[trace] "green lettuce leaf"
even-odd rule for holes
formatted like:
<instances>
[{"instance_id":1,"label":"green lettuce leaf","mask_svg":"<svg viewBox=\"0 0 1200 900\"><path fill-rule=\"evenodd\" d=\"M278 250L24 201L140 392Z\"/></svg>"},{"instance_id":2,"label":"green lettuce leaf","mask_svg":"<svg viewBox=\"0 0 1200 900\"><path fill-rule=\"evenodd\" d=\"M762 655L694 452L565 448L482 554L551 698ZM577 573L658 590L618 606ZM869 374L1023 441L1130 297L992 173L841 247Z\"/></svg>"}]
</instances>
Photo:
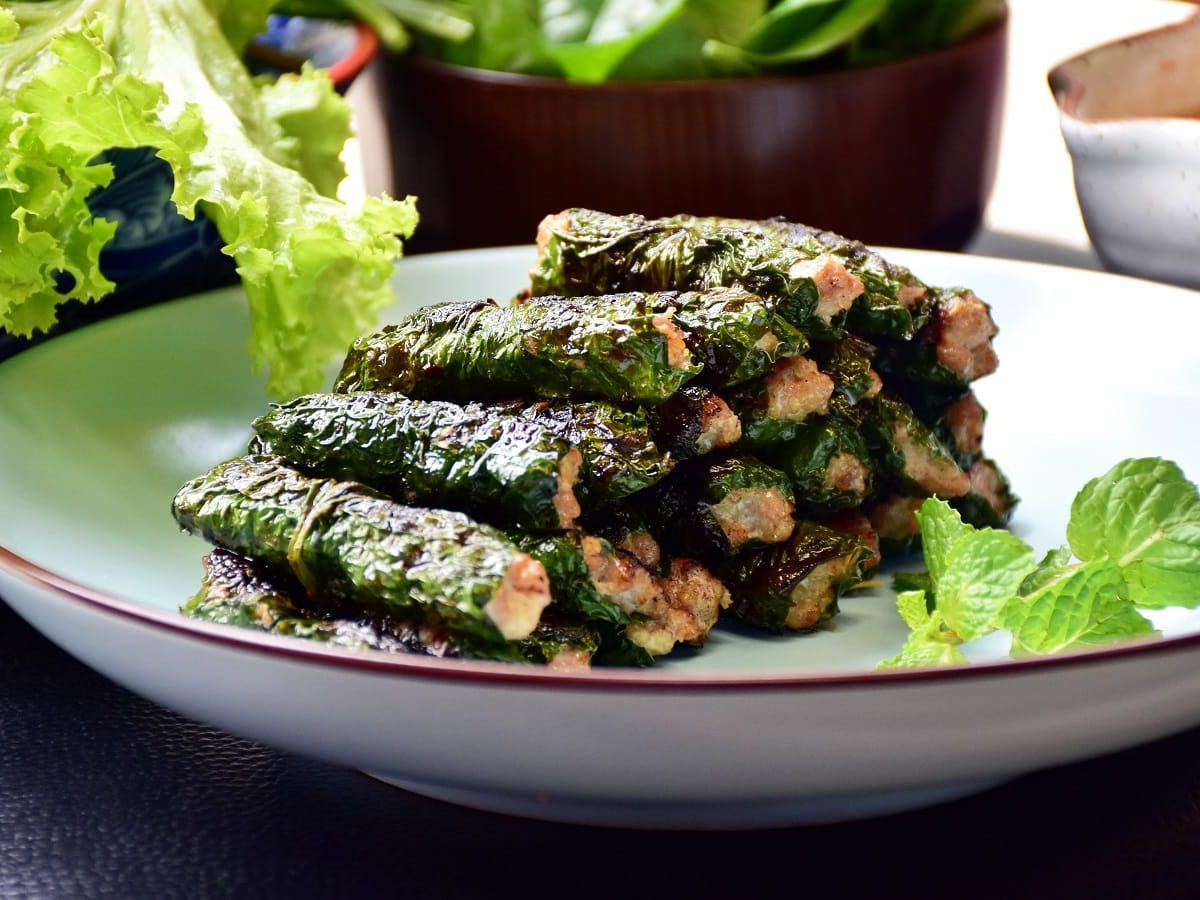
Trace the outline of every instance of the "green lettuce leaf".
<instances>
[{"instance_id":1,"label":"green lettuce leaf","mask_svg":"<svg viewBox=\"0 0 1200 900\"><path fill-rule=\"evenodd\" d=\"M116 226L90 216L86 195L112 178L111 167L91 162L107 149L150 146L170 165L176 181L172 199L183 216L193 217L198 206L214 221L241 274L250 303L253 361L269 370L268 389L279 398L322 387L328 363L374 322L379 310L391 300L390 280L401 243L417 224L414 202L371 197L355 208L333 196L344 172L336 156L349 136L349 118L325 75L311 68L273 84L252 78L223 32L218 15L239 23L239 39L266 15L270 2L201 0L50 0L8 5L19 31L0 25L9 38L0 44L0 130L5 168L0 179L0 327L23 336L52 325L57 305L67 299L96 300L113 289L98 269L99 253Z\"/></svg>"}]
</instances>

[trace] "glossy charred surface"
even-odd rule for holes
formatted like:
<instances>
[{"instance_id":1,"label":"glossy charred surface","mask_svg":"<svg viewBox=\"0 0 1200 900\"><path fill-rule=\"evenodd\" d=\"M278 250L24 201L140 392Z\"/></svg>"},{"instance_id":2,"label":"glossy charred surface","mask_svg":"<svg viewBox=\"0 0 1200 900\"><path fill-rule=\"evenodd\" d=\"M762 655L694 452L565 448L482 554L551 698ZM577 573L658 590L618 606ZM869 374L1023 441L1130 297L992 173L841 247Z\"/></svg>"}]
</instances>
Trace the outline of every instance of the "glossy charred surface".
<instances>
[{"instance_id":1,"label":"glossy charred surface","mask_svg":"<svg viewBox=\"0 0 1200 900\"><path fill-rule=\"evenodd\" d=\"M374 614L412 616L492 644L529 635L551 597L545 570L494 529L474 522L461 513L403 506L357 483L312 478L286 466L276 457L254 456L235 459L184 485L175 498L172 511L182 527L219 545L259 559L277 569L291 573L304 588L309 602L319 609L338 609L350 602Z\"/></svg>"},{"instance_id":2,"label":"glossy charred surface","mask_svg":"<svg viewBox=\"0 0 1200 900\"><path fill-rule=\"evenodd\" d=\"M583 476L579 490L590 508L622 498L655 484L667 475L675 464L669 448L659 447L656 435L652 435L648 414L637 408L629 408L602 401L543 400L530 404L522 402L504 404L500 410L527 419L563 437L579 449L583 459ZM692 390L690 385L682 388L681 393Z\"/></svg>"},{"instance_id":3,"label":"glossy charred surface","mask_svg":"<svg viewBox=\"0 0 1200 900\"><path fill-rule=\"evenodd\" d=\"M408 503L429 503L470 512L497 523L541 530L570 527L580 511L574 491L580 454L570 440L533 422L479 406L464 408L448 402L411 400L395 392L363 392L307 395L275 407L252 424L262 452L277 455L299 467L326 477L364 482Z\"/></svg>"},{"instance_id":4,"label":"glossy charred surface","mask_svg":"<svg viewBox=\"0 0 1200 900\"><path fill-rule=\"evenodd\" d=\"M719 560L737 551L786 540L792 531L794 506L791 484L783 473L753 457L743 456L702 458L678 467L670 477L640 499L640 508L651 522L660 541L673 554L705 560Z\"/></svg>"},{"instance_id":5,"label":"glossy charred surface","mask_svg":"<svg viewBox=\"0 0 1200 900\"><path fill-rule=\"evenodd\" d=\"M874 466L866 443L854 424L834 415L807 421L797 426L794 437L784 444L772 448L765 458L788 476L793 488L798 509L809 514L827 513L861 505L874 491Z\"/></svg>"},{"instance_id":6,"label":"glossy charred surface","mask_svg":"<svg viewBox=\"0 0 1200 900\"><path fill-rule=\"evenodd\" d=\"M856 536L812 522L800 521L789 541L736 560L726 568L726 581L733 597L733 611L741 619L753 625L774 631L812 629L834 614L838 597L846 588L860 581L864 562L870 555L869 548Z\"/></svg>"},{"instance_id":7,"label":"glossy charred surface","mask_svg":"<svg viewBox=\"0 0 1200 900\"><path fill-rule=\"evenodd\" d=\"M742 422L727 402L710 388L698 385L687 385L666 401L646 409L646 418L651 427L656 440L678 460L685 460L735 445L743 436Z\"/></svg>"},{"instance_id":8,"label":"glossy charred surface","mask_svg":"<svg viewBox=\"0 0 1200 900\"><path fill-rule=\"evenodd\" d=\"M760 230L727 227L719 220L696 219L684 216L651 220L639 215L616 216L592 210L572 209L544 219L538 233L539 258L531 273L533 293L559 292L575 294L622 290L706 289L736 286L774 303L776 314L803 333L824 333L833 319L823 317L817 280L802 269L813 257Z\"/></svg>"},{"instance_id":9,"label":"glossy charred surface","mask_svg":"<svg viewBox=\"0 0 1200 900\"><path fill-rule=\"evenodd\" d=\"M334 388L340 392L375 389L396 390L418 399L493 400L513 396L597 398L655 403L664 400L701 370L687 351L684 332L674 324L670 313L656 311L643 295L629 294L585 299L539 297L504 307L489 301L442 304L424 308L398 323L353 343Z\"/></svg>"}]
</instances>

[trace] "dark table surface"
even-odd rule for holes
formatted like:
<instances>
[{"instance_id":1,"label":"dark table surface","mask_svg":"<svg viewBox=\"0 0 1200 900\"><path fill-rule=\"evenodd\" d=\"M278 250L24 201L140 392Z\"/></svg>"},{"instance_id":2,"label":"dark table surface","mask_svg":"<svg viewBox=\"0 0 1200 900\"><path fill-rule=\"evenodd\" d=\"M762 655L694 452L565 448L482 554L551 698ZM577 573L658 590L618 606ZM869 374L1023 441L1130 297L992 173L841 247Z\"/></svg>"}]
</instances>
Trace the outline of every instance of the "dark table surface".
<instances>
[{"instance_id":1,"label":"dark table surface","mask_svg":"<svg viewBox=\"0 0 1200 900\"><path fill-rule=\"evenodd\" d=\"M754 832L653 832L567 826L482 813L411 795L354 772L279 752L180 717L118 687L61 652L0 602L0 897L341 897L484 898L522 896L932 897L993 898L1200 898L1200 729L1112 756L1025 777L979 795L931 809L860 822Z\"/></svg>"}]
</instances>

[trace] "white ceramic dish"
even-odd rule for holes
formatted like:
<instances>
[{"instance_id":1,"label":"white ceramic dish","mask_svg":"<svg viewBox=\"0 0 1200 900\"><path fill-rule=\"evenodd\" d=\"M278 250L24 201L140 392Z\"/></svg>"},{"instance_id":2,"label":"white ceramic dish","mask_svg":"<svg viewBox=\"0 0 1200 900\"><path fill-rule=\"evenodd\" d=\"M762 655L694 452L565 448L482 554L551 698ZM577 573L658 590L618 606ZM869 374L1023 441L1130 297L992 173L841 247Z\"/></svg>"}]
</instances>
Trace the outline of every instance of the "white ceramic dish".
<instances>
[{"instance_id":1,"label":"white ceramic dish","mask_svg":"<svg viewBox=\"0 0 1200 900\"><path fill-rule=\"evenodd\" d=\"M1200 288L1200 113L1200 13L1180 22L1092 49L1058 65L1048 75L1059 107L1061 128L1073 162L1077 197L1089 235L1105 265L1116 270Z\"/></svg>"},{"instance_id":2,"label":"white ceramic dish","mask_svg":"<svg viewBox=\"0 0 1200 900\"><path fill-rule=\"evenodd\" d=\"M830 632L781 638L722 628L707 648L648 670L602 670L571 676L528 667L352 654L183 619L174 610L198 583L203 542L177 533L168 502L181 482L243 448L250 422L266 405L259 381L247 375L245 299L233 289L121 316L30 350L0 367L0 595L37 628L80 659L129 688L182 713L265 743L367 771L427 795L488 809L569 821L640 826L751 827L857 817L924 805L1030 771L1137 744L1200 723L1200 614L1164 615L1168 639L1029 663L1002 661L1002 641L975 648L980 662L967 669L882 674L871 666L898 648L904 633L886 588L851 596ZM887 251L932 282L969 284L994 304L1001 370L977 386L989 414L987 444L1023 498L1014 527L1040 550L1060 543L1071 498L1084 481L1127 455L1164 455L1200 475L1200 358L1193 349L1200 308L1192 292L1103 274L944 254ZM423 301L513 293L533 252L517 248L413 258L400 265L396 314Z\"/></svg>"}]
</instances>

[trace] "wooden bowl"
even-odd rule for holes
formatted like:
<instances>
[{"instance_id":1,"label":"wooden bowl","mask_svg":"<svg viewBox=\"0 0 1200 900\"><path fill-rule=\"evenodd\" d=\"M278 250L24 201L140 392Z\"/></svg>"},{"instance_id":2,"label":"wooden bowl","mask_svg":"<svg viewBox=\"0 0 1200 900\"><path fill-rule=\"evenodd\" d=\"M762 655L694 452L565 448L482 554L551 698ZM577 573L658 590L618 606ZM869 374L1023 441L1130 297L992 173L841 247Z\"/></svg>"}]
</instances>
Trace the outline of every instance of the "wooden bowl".
<instances>
[{"instance_id":1,"label":"wooden bowl","mask_svg":"<svg viewBox=\"0 0 1200 900\"><path fill-rule=\"evenodd\" d=\"M784 216L877 244L957 249L977 230L994 179L1005 71L1007 20L950 48L878 66L793 76L590 85L448 65L416 57L382 54L378 63L384 119L389 132L395 194L417 194L422 222L406 249L413 251L530 242L543 215L570 206L588 206L616 213L720 215L759 218Z\"/></svg>"}]
</instances>

